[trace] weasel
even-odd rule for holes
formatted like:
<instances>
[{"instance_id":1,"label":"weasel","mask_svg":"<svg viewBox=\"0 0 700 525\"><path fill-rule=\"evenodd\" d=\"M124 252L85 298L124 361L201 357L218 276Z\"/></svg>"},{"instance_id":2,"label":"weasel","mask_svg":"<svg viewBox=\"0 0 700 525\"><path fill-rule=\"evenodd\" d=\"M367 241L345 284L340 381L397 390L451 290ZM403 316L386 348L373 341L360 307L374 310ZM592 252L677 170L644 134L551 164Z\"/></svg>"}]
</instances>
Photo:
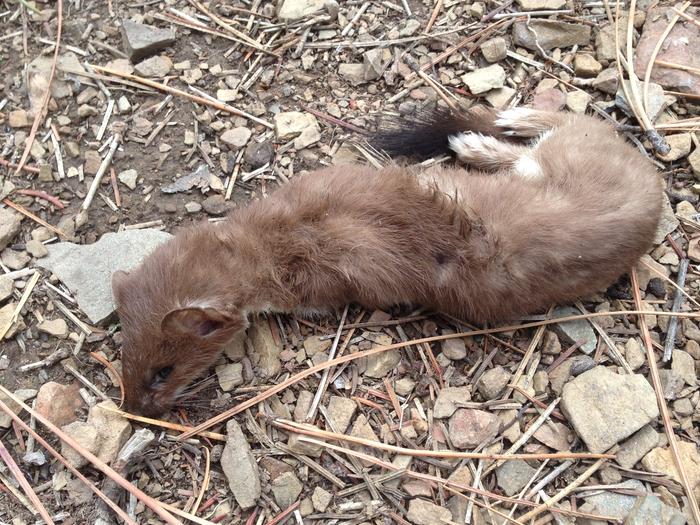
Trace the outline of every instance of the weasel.
<instances>
[{"instance_id":1,"label":"weasel","mask_svg":"<svg viewBox=\"0 0 700 525\"><path fill-rule=\"evenodd\" d=\"M498 112L481 110L425 122L418 127L383 136L388 149L401 153L447 145L467 167L438 167L418 173L408 167L334 166L295 178L264 199L234 211L224 222L192 226L158 248L130 273L118 272L113 277L113 290L123 335L122 364L127 409L154 417L168 410L183 394L185 387L215 362L226 342L248 326L248 316L260 312L326 312L354 301L371 310L401 303L421 305L475 322L496 322L535 312L593 294L615 281L650 248L662 209L662 179L648 160L618 136L610 126L594 117L517 108Z\"/></svg>"}]
</instances>

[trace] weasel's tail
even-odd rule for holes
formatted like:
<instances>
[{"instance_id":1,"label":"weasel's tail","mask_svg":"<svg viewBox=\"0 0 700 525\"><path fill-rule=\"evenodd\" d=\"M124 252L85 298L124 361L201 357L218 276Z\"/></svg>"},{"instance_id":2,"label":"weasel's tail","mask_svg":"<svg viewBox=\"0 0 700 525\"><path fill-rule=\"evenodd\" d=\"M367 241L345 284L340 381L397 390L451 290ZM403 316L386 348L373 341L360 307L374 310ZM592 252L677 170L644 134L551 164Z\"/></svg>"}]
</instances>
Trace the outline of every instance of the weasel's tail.
<instances>
[{"instance_id":1,"label":"weasel's tail","mask_svg":"<svg viewBox=\"0 0 700 525\"><path fill-rule=\"evenodd\" d=\"M377 130L367 138L371 145L393 157L401 156L423 158L450 152L448 137L467 132L477 133L502 138L502 130L495 125L496 112L483 106L476 106L467 110L458 112L447 109L436 108L431 110L421 110L411 115L399 116L384 116Z\"/></svg>"}]
</instances>

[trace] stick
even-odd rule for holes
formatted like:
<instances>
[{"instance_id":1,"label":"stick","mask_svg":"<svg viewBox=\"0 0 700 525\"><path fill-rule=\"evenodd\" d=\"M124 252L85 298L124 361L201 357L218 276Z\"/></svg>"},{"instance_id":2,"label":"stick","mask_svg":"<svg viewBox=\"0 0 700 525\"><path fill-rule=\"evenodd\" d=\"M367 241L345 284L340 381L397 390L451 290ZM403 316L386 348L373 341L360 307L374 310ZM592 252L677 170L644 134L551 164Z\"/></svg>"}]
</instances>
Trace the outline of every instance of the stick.
<instances>
[{"instance_id":1,"label":"stick","mask_svg":"<svg viewBox=\"0 0 700 525\"><path fill-rule=\"evenodd\" d=\"M689 262L687 258L681 259L677 279L677 287L675 291L671 311L675 312L679 311L683 301L683 293L681 293L685 283ZM664 348L663 361L666 362L670 360L675 342L678 323L678 317L670 317Z\"/></svg>"},{"instance_id":2,"label":"stick","mask_svg":"<svg viewBox=\"0 0 700 525\"><path fill-rule=\"evenodd\" d=\"M114 137L110 146L108 153L103 160L98 170L82 205L81 209L85 211L89 208L103 178L104 174L111 163L113 156L121 142L122 138L120 133L115 133Z\"/></svg>"}]
</instances>

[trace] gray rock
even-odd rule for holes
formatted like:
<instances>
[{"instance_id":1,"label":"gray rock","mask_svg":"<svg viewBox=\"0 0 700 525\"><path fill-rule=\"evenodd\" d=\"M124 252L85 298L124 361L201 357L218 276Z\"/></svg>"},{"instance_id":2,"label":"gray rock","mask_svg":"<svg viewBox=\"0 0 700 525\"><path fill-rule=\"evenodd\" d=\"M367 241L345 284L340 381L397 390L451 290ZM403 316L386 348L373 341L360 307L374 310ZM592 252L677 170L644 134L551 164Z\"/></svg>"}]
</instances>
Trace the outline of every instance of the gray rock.
<instances>
[{"instance_id":1,"label":"gray rock","mask_svg":"<svg viewBox=\"0 0 700 525\"><path fill-rule=\"evenodd\" d=\"M270 141L257 142L253 141L247 147L244 154L244 158L245 162L255 169L260 167L271 161L274 157L275 153L273 145Z\"/></svg>"},{"instance_id":2,"label":"gray rock","mask_svg":"<svg viewBox=\"0 0 700 525\"><path fill-rule=\"evenodd\" d=\"M380 379L390 373L399 363L401 359L401 354L399 350L390 350L369 356L366 359L366 369L364 375L371 378Z\"/></svg>"},{"instance_id":3,"label":"gray rock","mask_svg":"<svg viewBox=\"0 0 700 525\"><path fill-rule=\"evenodd\" d=\"M226 131L220 136L221 141L230 148L234 150L241 148L247 144L252 134L252 133L247 127L237 127Z\"/></svg>"},{"instance_id":4,"label":"gray rock","mask_svg":"<svg viewBox=\"0 0 700 525\"><path fill-rule=\"evenodd\" d=\"M680 350L673 350L672 357L672 371L684 380L686 384L692 387L696 385L697 377L695 367L695 362L691 355L684 351Z\"/></svg>"},{"instance_id":5,"label":"gray rock","mask_svg":"<svg viewBox=\"0 0 700 525\"><path fill-rule=\"evenodd\" d=\"M616 93L619 87L619 80L616 68L609 68L600 72L592 82L593 87L605 93L612 95Z\"/></svg>"},{"instance_id":6,"label":"gray rock","mask_svg":"<svg viewBox=\"0 0 700 525\"><path fill-rule=\"evenodd\" d=\"M332 396L328 405L328 412L333 422L333 426L338 433L344 434L347 429L348 428L357 408L357 404L354 400L340 396Z\"/></svg>"},{"instance_id":7,"label":"gray rock","mask_svg":"<svg viewBox=\"0 0 700 525\"><path fill-rule=\"evenodd\" d=\"M3 250L12 240L20 230L22 217L21 215L7 208L0 208L0 250Z\"/></svg>"},{"instance_id":8,"label":"gray rock","mask_svg":"<svg viewBox=\"0 0 700 525\"><path fill-rule=\"evenodd\" d=\"M604 491L585 498L585 502L580 509L583 512L591 513L613 517L622 520L627 517L635 503L637 497L633 495L622 494L610 491ZM643 485L639 480L631 479L620 484L620 487L631 491L646 492Z\"/></svg>"},{"instance_id":9,"label":"gray rock","mask_svg":"<svg viewBox=\"0 0 700 525\"><path fill-rule=\"evenodd\" d=\"M135 62L152 55L174 43L176 37L175 32L169 29L162 29L134 22L130 20L123 20L121 29L124 48L131 61Z\"/></svg>"},{"instance_id":10,"label":"gray rock","mask_svg":"<svg viewBox=\"0 0 700 525\"><path fill-rule=\"evenodd\" d=\"M442 389L439 393L434 405L433 414L434 418L445 418L449 417L460 407L459 403L465 403L470 401L471 399L470 387L447 387Z\"/></svg>"},{"instance_id":11,"label":"gray rock","mask_svg":"<svg viewBox=\"0 0 700 525\"><path fill-rule=\"evenodd\" d=\"M118 407L111 401L104 401L90 408L86 422L76 421L63 427L62 430L77 441L104 462L110 464L115 460L119 452L130 436L132 428L129 421L114 411ZM79 454L62 440L61 445L61 452L72 465L79 468L87 464L88 460Z\"/></svg>"},{"instance_id":12,"label":"gray rock","mask_svg":"<svg viewBox=\"0 0 700 525\"><path fill-rule=\"evenodd\" d=\"M414 525L442 525L452 519L452 515L450 511L431 502L418 498L413 498L409 503L407 515L407 520Z\"/></svg>"},{"instance_id":13,"label":"gray rock","mask_svg":"<svg viewBox=\"0 0 700 525\"><path fill-rule=\"evenodd\" d=\"M496 37L483 42L480 46L483 55L486 60L491 63L497 62L506 58L507 54L507 45L506 40L502 37Z\"/></svg>"},{"instance_id":14,"label":"gray rock","mask_svg":"<svg viewBox=\"0 0 700 525\"><path fill-rule=\"evenodd\" d=\"M498 433L500 426L500 419L493 413L480 410L460 408L450 418L448 431L450 439L455 447L461 449L466 449L475 447L494 438Z\"/></svg>"},{"instance_id":15,"label":"gray rock","mask_svg":"<svg viewBox=\"0 0 700 525\"><path fill-rule=\"evenodd\" d=\"M652 122L656 120L666 107L675 102L675 97L666 95L663 88L659 84L649 83L648 91L649 95L648 115ZM615 97L615 104L626 113L631 116L634 114L630 108L627 102L624 91L622 86L620 86ZM629 80L623 80L625 87L632 94ZM642 90L641 83L639 88L640 94Z\"/></svg>"},{"instance_id":16,"label":"gray rock","mask_svg":"<svg viewBox=\"0 0 700 525\"><path fill-rule=\"evenodd\" d=\"M161 192L168 194L187 191L193 188L198 188L200 189L208 187L211 179L211 174L207 164L202 164L195 169L195 171L187 175L180 177L174 182L161 188Z\"/></svg>"},{"instance_id":17,"label":"gray rock","mask_svg":"<svg viewBox=\"0 0 700 525\"><path fill-rule=\"evenodd\" d=\"M268 322L264 319L260 319L248 329L249 338L254 352L254 361L263 377L271 377L276 375L281 369L280 354L282 350L281 346L275 339L273 335Z\"/></svg>"},{"instance_id":18,"label":"gray rock","mask_svg":"<svg viewBox=\"0 0 700 525\"><path fill-rule=\"evenodd\" d=\"M225 214L228 209L228 205L223 196L219 194L215 194L208 197L201 203L202 207L207 214L214 216L221 216Z\"/></svg>"},{"instance_id":19,"label":"gray rock","mask_svg":"<svg viewBox=\"0 0 700 525\"><path fill-rule=\"evenodd\" d=\"M660 498L654 495L648 495L643 497L639 497L630 511L624 525L685 525L687 520L683 513L678 510L663 503Z\"/></svg>"},{"instance_id":20,"label":"gray rock","mask_svg":"<svg viewBox=\"0 0 700 525\"><path fill-rule=\"evenodd\" d=\"M61 318L50 320L45 320L38 324L37 327L38 331L48 334L61 339L65 339L68 335L68 326L65 320Z\"/></svg>"},{"instance_id":21,"label":"gray rock","mask_svg":"<svg viewBox=\"0 0 700 525\"><path fill-rule=\"evenodd\" d=\"M665 236L675 231L679 224L679 221L676 217L668 197L664 191L662 198L664 202L662 206L662 214L653 242L655 244L659 244L665 240ZM695 151L700 151L700 149L696 149Z\"/></svg>"},{"instance_id":22,"label":"gray rock","mask_svg":"<svg viewBox=\"0 0 700 525\"><path fill-rule=\"evenodd\" d=\"M107 319L114 311L115 307L111 288L111 275L118 270L128 271L136 266L158 246L173 237L168 233L151 229L140 229L106 234L96 243L89 245L80 245L68 242L57 243L48 246L49 256L36 261L37 265L53 272L73 293L81 310L86 314L92 323L100 323Z\"/></svg>"},{"instance_id":23,"label":"gray rock","mask_svg":"<svg viewBox=\"0 0 700 525\"><path fill-rule=\"evenodd\" d=\"M284 0L277 14L280 19L288 21L298 20L323 9L326 0Z\"/></svg>"},{"instance_id":24,"label":"gray rock","mask_svg":"<svg viewBox=\"0 0 700 525\"><path fill-rule=\"evenodd\" d=\"M534 51L538 50L537 43L545 50L556 48L570 47L576 45L587 45L591 37L591 27L580 24L574 24L551 20L531 20L529 24L524 21L515 23L513 27L513 40L515 45L524 47Z\"/></svg>"},{"instance_id":25,"label":"gray rock","mask_svg":"<svg viewBox=\"0 0 700 525\"><path fill-rule=\"evenodd\" d=\"M36 258L40 258L44 257L48 255L48 251L44 244L37 240L33 239L26 242L26 249L28 253L32 256Z\"/></svg>"},{"instance_id":26,"label":"gray rock","mask_svg":"<svg viewBox=\"0 0 700 525\"><path fill-rule=\"evenodd\" d=\"M332 499L333 495L329 492L322 488L317 486L312 494L311 498L313 505L314 509L320 512L325 512L329 505Z\"/></svg>"},{"instance_id":27,"label":"gray rock","mask_svg":"<svg viewBox=\"0 0 700 525\"><path fill-rule=\"evenodd\" d=\"M13 392L13 394L23 402L26 402L33 398L37 395L37 390L31 389L20 389ZM22 411L22 407L3 393L0 393L0 400L8 406L14 413L18 414ZM8 429L12 423L12 418L4 411L0 413L0 429Z\"/></svg>"},{"instance_id":28,"label":"gray rock","mask_svg":"<svg viewBox=\"0 0 700 525\"><path fill-rule=\"evenodd\" d=\"M0 274L0 303L11 296L14 288L14 280L10 278Z\"/></svg>"},{"instance_id":29,"label":"gray rock","mask_svg":"<svg viewBox=\"0 0 700 525\"><path fill-rule=\"evenodd\" d=\"M243 367L241 363L230 363L232 364L219 365L215 369L220 387L224 392L228 392L244 383L243 376Z\"/></svg>"},{"instance_id":30,"label":"gray rock","mask_svg":"<svg viewBox=\"0 0 700 525\"><path fill-rule=\"evenodd\" d=\"M496 469L497 482L499 487L504 491L507 496L512 496L518 493L530 480L534 476L536 469L532 467L524 460L514 460L504 462L501 466Z\"/></svg>"},{"instance_id":31,"label":"gray rock","mask_svg":"<svg viewBox=\"0 0 700 525\"><path fill-rule=\"evenodd\" d=\"M492 89L503 87L506 77L505 71L498 63L493 65L467 73L461 77L464 84L468 87L472 94L479 94L484 93Z\"/></svg>"},{"instance_id":32,"label":"gray rock","mask_svg":"<svg viewBox=\"0 0 700 525\"><path fill-rule=\"evenodd\" d=\"M128 169L121 172L117 176L120 182L121 182L131 190L135 190L138 178L138 172L134 169Z\"/></svg>"},{"instance_id":33,"label":"gray rock","mask_svg":"<svg viewBox=\"0 0 700 525\"><path fill-rule=\"evenodd\" d=\"M164 78L171 70L173 65L171 60L166 56L153 56L137 64L134 69L140 75L145 77Z\"/></svg>"},{"instance_id":34,"label":"gray rock","mask_svg":"<svg viewBox=\"0 0 700 525\"><path fill-rule=\"evenodd\" d=\"M294 503L304 487L293 472L286 472L272 480L271 486L274 497L277 504L281 509L285 509Z\"/></svg>"},{"instance_id":35,"label":"gray rock","mask_svg":"<svg viewBox=\"0 0 700 525\"><path fill-rule=\"evenodd\" d=\"M365 83L369 80L366 77L366 66L362 63L341 63L338 68L338 74L342 77L347 80L353 85L357 86Z\"/></svg>"},{"instance_id":36,"label":"gray rock","mask_svg":"<svg viewBox=\"0 0 700 525\"><path fill-rule=\"evenodd\" d=\"M464 359L467 354L467 349L463 338L453 338L441 341L441 349L444 356L452 360L457 360ZM442 333L444 334L455 333L446 330Z\"/></svg>"},{"instance_id":37,"label":"gray rock","mask_svg":"<svg viewBox=\"0 0 700 525\"><path fill-rule=\"evenodd\" d=\"M651 425L646 425L622 443L619 450L616 455L616 460L620 466L630 469L634 467L644 456L659 444L659 434L653 429Z\"/></svg>"},{"instance_id":38,"label":"gray rock","mask_svg":"<svg viewBox=\"0 0 700 525\"><path fill-rule=\"evenodd\" d=\"M510 379L511 375L503 366L497 366L483 373L477 383L477 388L485 400L491 400L496 398L503 390L507 385Z\"/></svg>"},{"instance_id":39,"label":"gray rock","mask_svg":"<svg viewBox=\"0 0 700 525\"><path fill-rule=\"evenodd\" d=\"M297 150L302 149L320 140L320 130L316 116L307 113L297 112L283 112L274 116L274 122L276 134L278 139L284 141L294 139L294 146Z\"/></svg>"},{"instance_id":40,"label":"gray rock","mask_svg":"<svg viewBox=\"0 0 700 525\"><path fill-rule=\"evenodd\" d=\"M518 5L525 11L546 10L555 10L560 9L566 4L566 0L517 0Z\"/></svg>"},{"instance_id":41,"label":"gray rock","mask_svg":"<svg viewBox=\"0 0 700 525\"><path fill-rule=\"evenodd\" d=\"M251 449L239 425L234 419L227 421L227 440L220 460L222 468L228 480L229 487L237 502L244 510L255 506L261 494L260 473Z\"/></svg>"},{"instance_id":42,"label":"gray rock","mask_svg":"<svg viewBox=\"0 0 700 525\"><path fill-rule=\"evenodd\" d=\"M0 255L0 259L4 265L5 265L11 270L18 270L23 268L30 262L31 258L24 252L8 249L2 251Z\"/></svg>"},{"instance_id":43,"label":"gray rock","mask_svg":"<svg viewBox=\"0 0 700 525\"><path fill-rule=\"evenodd\" d=\"M601 453L628 437L658 416L658 408L654 391L645 378L640 375L618 375L602 365L586 372L564 385L561 404L562 409L577 433L583 440L590 451L596 453Z\"/></svg>"},{"instance_id":44,"label":"gray rock","mask_svg":"<svg viewBox=\"0 0 700 525\"><path fill-rule=\"evenodd\" d=\"M597 339L593 329L586 319L581 319L564 322L554 325L554 329L560 336L564 343L571 345L583 340L583 344L578 348L585 353L590 354L595 350L597 345ZM580 315L579 311L572 307L557 307L553 313L553 318Z\"/></svg>"}]
</instances>

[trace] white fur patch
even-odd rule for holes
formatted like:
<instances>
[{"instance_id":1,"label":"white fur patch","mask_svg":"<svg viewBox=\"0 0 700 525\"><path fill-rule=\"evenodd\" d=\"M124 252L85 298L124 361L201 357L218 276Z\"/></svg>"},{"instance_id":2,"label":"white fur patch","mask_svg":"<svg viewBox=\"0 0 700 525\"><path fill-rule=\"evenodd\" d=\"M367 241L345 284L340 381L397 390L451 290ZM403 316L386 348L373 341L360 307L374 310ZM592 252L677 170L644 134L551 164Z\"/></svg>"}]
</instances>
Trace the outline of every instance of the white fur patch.
<instances>
[{"instance_id":1,"label":"white fur patch","mask_svg":"<svg viewBox=\"0 0 700 525\"><path fill-rule=\"evenodd\" d=\"M517 174L526 179L533 179L540 178L543 173L540 165L530 152L529 152L519 157L515 163L514 168Z\"/></svg>"},{"instance_id":2,"label":"white fur patch","mask_svg":"<svg viewBox=\"0 0 700 525\"><path fill-rule=\"evenodd\" d=\"M541 114L540 111L528 108L518 107L499 112L497 117L494 122L498 127L509 128L502 132L508 136L531 137L535 137L543 133L542 124L537 118L537 114Z\"/></svg>"},{"instance_id":3,"label":"white fur patch","mask_svg":"<svg viewBox=\"0 0 700 525\"><path fill-rule=\"evenodd\" d=\"M448 140L449 146L456 153L461 161L466 162L477 160L484 160L499 161L503 154L503 144L496 138L491 136L487 136L477 133L461 133L458 135L449 136Z\"/></svg>"}]
</instances>

